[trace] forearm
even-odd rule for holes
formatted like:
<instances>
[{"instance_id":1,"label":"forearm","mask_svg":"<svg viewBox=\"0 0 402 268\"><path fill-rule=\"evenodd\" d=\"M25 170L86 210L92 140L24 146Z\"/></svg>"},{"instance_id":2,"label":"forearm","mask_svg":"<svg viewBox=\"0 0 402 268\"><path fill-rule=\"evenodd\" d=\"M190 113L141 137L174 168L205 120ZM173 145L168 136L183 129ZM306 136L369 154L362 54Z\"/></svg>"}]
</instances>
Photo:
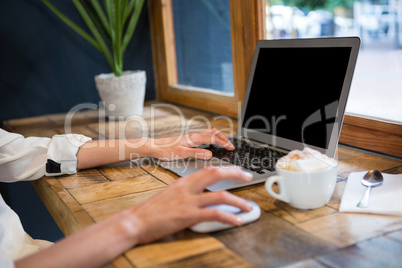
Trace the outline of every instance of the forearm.
<instances>
[{"instance_id":1,"label":"forearm","mask_svg":"<svg viewBox=\"0 0 402 268\"><path fill-rule=\"evenodd\" d=\"M80 231L58 242L53 246L38 253L27 257L16 262L16 267L28 267L32 268L39 267L43 268L50 267L100 267L111 261L138 243L138 228L136 228L136 219L129 209L103 221Z\"/></svg>"},{"instance_id":2,"label":"forearm","mask_svg":"<svg viewBox=\"0 0 402 268\"><path fill-rule=\"evenodd\" d=\"M216 144L232 151L234 147L230 140L216 129L212 129L197 133L192 133L182 136L156 139L152 139L145 137L140 139L124 140L113 140L91 141L87 142L78 150L77 155L78 162L77 169L85 169L107 164L130 160L143 157L152 157L164 160L176 160L191 157L204 159L208 159L212 157L212 152L201 148L193 148L203 144Z\"/></svg>"},{"instance_id":3,"label":"forearm","mask_svg":"<svg viewBox=\"0 0 402 268\"><path fill-rule=\"evenodd\" d=\"M85 169L108 164L131 160L133 159L152 156L155 152L156 149L151 146L152 139L146 139L142 140L138 139L132 140L112 140L90 141L81 146L77 153L77 170Z\"/></svg>"},{"instance_id":4,"label":"forearm","mask_svg":"<svg viewBox=\"0 0 402 268\"><path fill-rule=\"evenodd\" d=\"M211 205L225 204L237 207L243 211L249 211L253 208L244 200L228 192L220 191L204 193L205 187L215 184L224 179L232 179L246 182L252 179L251 174L235 168L226 169L206 168L187 177L181 178L162 191L146 201L138 204L134 207L114 215L107 219L78 232L63 240L51 247L21 260L16 263L16 267L38 267L42 268L53 267L100 267L111 261L134 246L154 241L203 221L218 221L236 226L244 224L235 214L227 213L216 209L204 208Z\"/></svg>"}]
</instances>

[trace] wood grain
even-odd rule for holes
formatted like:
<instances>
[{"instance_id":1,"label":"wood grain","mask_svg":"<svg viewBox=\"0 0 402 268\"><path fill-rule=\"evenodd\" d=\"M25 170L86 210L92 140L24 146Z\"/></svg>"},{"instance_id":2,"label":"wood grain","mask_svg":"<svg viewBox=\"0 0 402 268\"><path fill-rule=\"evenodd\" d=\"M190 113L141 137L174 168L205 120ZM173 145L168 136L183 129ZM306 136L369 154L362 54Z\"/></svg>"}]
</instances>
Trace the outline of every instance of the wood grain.
<instances>
[{"instance_id":1,"label":"wood grain","mask_svg":"<svg viewBox=\"0 0 402 268\"><path fill-rule=\"evenodd\" d=\"M394 239L395 233L392 233L392 234L364 241L352 246L341 249L322 256L318 257L318 261L328 267L377 267L385 267L390 268L394 267L396 268L401 267L401 260L399 256L402 251L402 241ZM400 231L395 234L400 234Z\"/></svg>"},{"instance_id":2,"label":"wood grain","mask_svg":"<svg viewBox=\"0 0 402 268\"><path fill-rule=\"evenodd\" d=\"M341 213L337 213L322 217L303 223L296 225L307 232L312 233L316 236L333 244L340 248L352 245L367 239L373 238L382 234L402 229L402 217L394 216L371 215L367 214ZM334 226L336 226L337 231L334 233Z\"/></svg>"},{"instance_id":3,"label":"wood grain","mask_svg":"<svg viewBox=\"0 0 402 268\"><path fill-rule=\"evenodd\" d=\"M91 185L79 188L75 188L69 189L70 194L81 204L84 204L97 201L119 196L123 196L128 194L137 193L160 188L164 188L166 185L160 181L156 180L150 175L144 175L132 178Z\"/></svg>"},{"instance_id":4,"label":"wood grain","mask_svg":"<svg viewBox=\"0 0 402 268\"><path fill-rule=\"evenodd\" d=\"M289 223L285 222L279 218L268 213L262 213L261 217L258 221L258 224L251 224L238 228L216 233L213 236L224 242L226 246L236 252L247 261L258 267L278 267L287 265L298 260L326 253L335 248L333 244L319 238L312 236Z\"/></svg>"},{"instance_id":5,"label":"wood grain","mask_svg":"<svg viewBox=\"0 0 402 268\"><path fill-rule=\"evenodd\" d=\"M89 169L87 170L82 170L76 173L77 174L67 175L57 177L58 182L63 185L63 187L67 189L83 187L86 186L101 183L108 182L109 180L102 175L97 169Z\"/></svg>"},{"instance_id":6,"label":"wood grain","mask_svg":"<svg viewBox=\"0 0 402 268\"><path fill-rule=\"evenodd\" d=\"M140 176L146 175L147 173L142 169L133 163L128 161L110 165L103 166L99 168L98 169L98 170L103 176L109 180L114 181L126 179L130 178L134 178Z\"/></svg>"},{"instance_id":7,"label":"wood grain","mask_svg":"<svg viewBox=\"0 0 402 268\"><path fill-rule=\"evenodd\" d=\"M71 206L71 197L68 193L60 195L46 181L46 177L36 181L32 181L31 183L33 187L51 215L65 236L67 236L83 228L79 220L75 217L73 213L69 207L75 207L72 209L76 211L80 211L76 209L79 207Z\"/></svg>"},{"instance_id":8,"label":"wood grain","mask_svg":"<svg viewBox=\"0 0 402 268\"><path fill-rule=\"evenodd\" d=\"M344 177L347 177L351 172L366 171L364 170L377 169L383 171L392 168L390 167L395 167L400 166L401 162L400 160L395 159L380 155L370 154L364 154L348 159L348 161L340 161L338 167L338 173Z\"/></svg>"},{"instance_id":9,"label":"wood grain","mask_svg":"<svg viewBox=\"0 0 402 268\"><path fill-rule=\"evenodd\" d=\"M162 189L151 190L138 193L125 195L92 202L82 205L83 209L97 222L107 218L111 215L132 207L148 199L156 194L164 188L160 188Z\"/></svg>"},{"instance_id":10,"label":"wood grain","mask_svg":"<svg viewBox=\"0 0 402 268\"><path fill-rule=\"evenodd\" d=\"M217 240L211 237L204 237L204 238L185 240L168 242L156 243L135 248L129 251L124 255L137 267L157 266L158 265L189 257L224 248L223 244Z\"/></svg>"},{"instance_id":11,"label":"wood grain","mask_svg":"<svg viewBox=\"0 0 402 268\"><path fill-rule=\"evenodd\" d=\"M254 266L247 262L239 256L233 252L226 248L222 248L215 250L206 252L198 255L185 258L165 263L160 263L156 265L146 266L149 267L165 268L188 267L218 267L225 268L223 267L232 268L234 267L239 268L250 268Z\"/></svg>"},{"instance_id":12,"label":"wood grain","mask_svg":"<svg viewBox=\"0 0 402 268\"><path fill-rule=\"evenodd\" d=\"M345 116L345 121L342 127L342 130L339 142L343 144L352 145L356 147L362 148L395 156L402 157L402 125L390 122L388 122L358 117Z\"/></svg>"},{"instance_id":13,"label":"wood grain","mask_svg":"<svg viewBox=\"0 0 402 268\"><path fill-rule=\"evenodd\" d=\"M153 176L157 179L162 181L163 182L168 185L174 182L178 177L178 175L166 169L160 167L160 166L153 164L148 164L148 162L141 161L142 164L141 167L143 169L149 174Z\"/></svg>"},{"instance_id":14,"label":"wood grain","mask_svg":"<svg viewBox=\"0 0 402 268\"><path fill-rule=\"evenodd\" d=\"M376 130L381 129L383 132L395 135L402 136L402 128L400 123L377 119L373 119L355 115L353 116L349 115L345 115L344 122L344 124L352 125L363 128L372 130Z\"/></svg>"},{"instance_id":15,"label":"wood grain","mask_svg":"<svg viewBox=\"0 0 402 268\"><path fill-rule=\"evenodd\" d=\"M257 221L245 226L205 235L195 233L187 229L150 244L134 247L112 262L106 267L295 267L399 267L402 262L402 217L347 213L339 213L338 211L348 176L352 172L374 169L393 174L402 174L402 163L400 159L342 145L337 148L336 158L338 162L338 180L333 196L326 206L312 210L301 210L293 208L286 203L277 200L265 192L263 183L230 191L235 195L254 201L262 208L262 217ZM112 215L146 200L161 191L177 179L177 175L160 167L149 161L129 161L85 170L72 175L56 177L45 177L32 183L33 187L64 234L69 235L89 225L107 218ZM116 137L120 135L146 135L150 137L165 137L212 127L216 127L228 134L236 133L237 122L233 120L197 110L181 107L178 111L170 105L151 102L146 104L143 119L147 126L146 131L131 126L132 133L128 133L130 127L121 122L110 122L101 117L102 111L83 111L75 114L72 120L73 130L82 131L93 138ZM8 129L25 135L48 136L64 133L65 114L56 114L8 121L5 125Z\"/></svg>"}]
</instances>

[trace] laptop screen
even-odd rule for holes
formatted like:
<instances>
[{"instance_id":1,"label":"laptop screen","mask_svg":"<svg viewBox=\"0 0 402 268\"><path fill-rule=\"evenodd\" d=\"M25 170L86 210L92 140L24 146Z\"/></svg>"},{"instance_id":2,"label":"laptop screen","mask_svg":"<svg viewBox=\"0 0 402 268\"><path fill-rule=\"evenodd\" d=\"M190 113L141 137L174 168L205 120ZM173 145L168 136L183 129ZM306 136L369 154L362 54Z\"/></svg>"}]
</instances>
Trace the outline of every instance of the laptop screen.
<instances>
[{"instance_id":1,"label":"laptop screen","mask_svg":"<svg viewBox=\"0 0 402 268\"><path fill-rule=\"evenodd\" d=\"M334 127L346 75L352 48L348 47L294 47L290 48L270 47L263 47L259 50L250 89L242 122L242 127L246 129L305 144L315 147L327 149L329 144L330 137Z\"/></svg>"}]
</instances>

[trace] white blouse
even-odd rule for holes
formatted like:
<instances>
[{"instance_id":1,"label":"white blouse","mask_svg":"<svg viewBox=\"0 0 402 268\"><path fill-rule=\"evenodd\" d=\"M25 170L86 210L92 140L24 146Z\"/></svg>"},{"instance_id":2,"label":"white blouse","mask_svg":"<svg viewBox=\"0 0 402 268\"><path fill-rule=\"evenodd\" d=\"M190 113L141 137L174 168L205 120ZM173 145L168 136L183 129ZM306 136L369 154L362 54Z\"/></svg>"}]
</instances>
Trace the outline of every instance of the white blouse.
<instances>
[{"instance_id":1,"label":"white blouse","mask_svg":"<svg viewBox=\"0 0 402 268\"><path fill-rule=\"evenodd\" d=\"M38 179L45 175L52 176L76 173L77 160L76 155L79 147L91 139L82 135L73 134L61 135L56 135L51 138L43 138L33 137L25 138L21 135L8 132L0 128L0 181L5 182L26 181ZM14 261L33 253L52 244L51 242L40 240L34 240L25 232L18 216L4 201L0 194L0 267L14 267Z\"/></svg>"}]
</instances>

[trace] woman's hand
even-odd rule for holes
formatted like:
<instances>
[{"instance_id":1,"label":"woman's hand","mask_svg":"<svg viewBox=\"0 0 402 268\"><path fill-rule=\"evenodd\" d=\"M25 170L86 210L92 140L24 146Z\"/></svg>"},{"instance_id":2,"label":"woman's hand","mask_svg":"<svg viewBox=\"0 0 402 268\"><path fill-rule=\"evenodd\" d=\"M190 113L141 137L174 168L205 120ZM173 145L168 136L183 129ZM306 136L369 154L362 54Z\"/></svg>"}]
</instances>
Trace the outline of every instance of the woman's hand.
<instances>
[{"instance_id":1,"label":"woman's hand","mask_svg":"<svg viewBox=\"0 0 402 268\"><path fill-rule=\"evenodd\" d=\"M199 148L193 148L205 144L215 144L223 147L229 150L235 150L234 146L225 135L215 128L201 132L188 134L183 136L155 139L149 139L145 137L140 139L124 140L119 140L89 141L80 147L77 153L77 169L85 169L113 163L131 160L144 157L153 157L161 160L168 161L177 160L191 157L201 159L208 159L212 157L212 152L208 150Z\"/></svg>"},{"instance_id":2,"label":"woman's hand","mask_svg":"<svg viewBox=\"0 0 402 268\"><path fill-rule=\"evenodd\" d=\"M225 204L237 207L244 211L249 211L253 208L245 200L226 191L208 192L203 192L205 188L222 180L229 180L250 181L252 177L250 173L243 171L239 168L234 166L229 166L220 168L207 168L186 177L180 178L164 190L150 199L132 208L131 211L135 218L134 223L136 230L137 237L136 241L141 244L153 241L186 228L190 227L202 221L217 221L237 226L244 224L236 215L228 213L215 209L206 209L205 207L213 205Z\"/></svg>"},{"instance_id":3,"label":"woman's hand","mask_svg":"<svg viewBox=\"0 0 402 268\"><path fill-rule=\"evenodd\" d=\"M16 262L16 267L42 268L53 267L102 267L135 245L150 242L164 237L203 221L218 221L238 226L244 223L235 215L214 209L205 209L206 206L222 204L228 204L239 208L244 211L249 211L253 208L243 199L225 191L203 193L205 187L227 179L246 181L251 180L252 175L233 166L222 168L210 168L204 169L187 177L181 178L153 197L129 209L116 214L100 222L83 229L58 242L53 246L31 255Z\"/></svg>"},{"instance_id":4,"label":"woman's hand","mask_svg":"<svg viewBox=\"0 0 402 268\"><path fill-rule=\"evenodd\" d=\"M215 128L201 132L188 134L180 137L173 137L158 139L153 140L151 145L152 157L166 161L182 159L191 157L199 159L210 159L212 156L212 152L205 149L193 148L205 144L215 144L227 149L228 150L234 150L235 148L228 138L225 135Z\"/></svg>"}]
</instances>

